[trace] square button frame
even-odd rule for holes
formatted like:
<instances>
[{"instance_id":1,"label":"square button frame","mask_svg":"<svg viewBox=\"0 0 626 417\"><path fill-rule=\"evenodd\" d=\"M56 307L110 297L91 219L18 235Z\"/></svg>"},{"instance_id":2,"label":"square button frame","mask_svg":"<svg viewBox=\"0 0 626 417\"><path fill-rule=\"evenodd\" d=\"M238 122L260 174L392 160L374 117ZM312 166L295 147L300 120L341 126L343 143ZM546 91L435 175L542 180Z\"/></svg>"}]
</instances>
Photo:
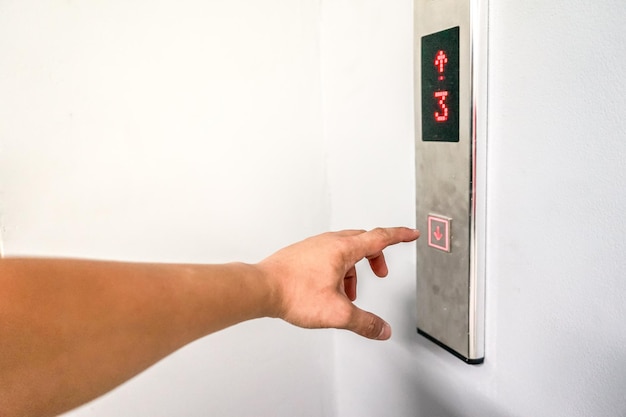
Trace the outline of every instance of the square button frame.
<instances>
[{"instance_id":1,"label":"square button frame","mask_svg":"<svg viewBox=\"0 0 626 417\"><path fill-rule=\"evenodd\" d=\"M451 232L451 223L452 219L448 217L433 214L429 214L427 223L428 225L428 246L432 247L439 250L450 253L451 251L451 244L450 240ZM443 244L437 243L442 239L433 239L435 230L433 226L433 222L437 222L443 224L444 228L443 233Z\"/></svg>"}]
</instances>

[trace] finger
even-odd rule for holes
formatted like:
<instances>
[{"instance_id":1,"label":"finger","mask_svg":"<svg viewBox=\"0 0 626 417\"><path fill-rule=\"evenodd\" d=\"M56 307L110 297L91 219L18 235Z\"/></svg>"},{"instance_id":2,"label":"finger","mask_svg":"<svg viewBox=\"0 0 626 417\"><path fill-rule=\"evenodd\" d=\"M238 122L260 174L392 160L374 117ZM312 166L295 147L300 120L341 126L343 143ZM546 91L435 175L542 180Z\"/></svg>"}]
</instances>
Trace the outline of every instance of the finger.
<instances>
[{"instance_id":1,"label":"finger","mask_svg":"<svg viewBox=\"0 0 626 417\"><path fill-rule=\"evenodd\" d=\"M356 301L357 287L357 277L356 268L353 266L347 273L344 279L344 290L347 297L352 301Z\"/></svg>"},{"instance_id":2,"label":"finger","mask_svg":"<svg viewBox=\"0 0 626 417\"><path fill-rule=\"evenodd\" d=\"M383 252L381 252L378 254L367 258L371 268L375 275L382 278L387 276L388 272L388 269Z\"/></svg>"},{"instance_id":3,"label":"finger","mask_svg":"<svg viewBox=\"0 0 626 417\"><path fill-rule=\"evenodd\" d=\"M394 228L378 228L353 236L353 238L357 240L358 244L354 245L353 259L355 263L364 258L375 258L379 256L386 247L402 242L410 242L416 240L420 234L417 230L404 227L396 227Z\"/></svg>"},{"instance_id":4,"label":"finger","mask_svg":"<svg viewBox=\"0 0 626 417\"><path fill-rule=\"evenodd\" d=\"M376 340L388 340L391 336L391 327L381 318L373 314L373 313L362 310L355 306L353 306L352 320L347 329L352 331L364 337Z\"/></svg>"}]
</instances>

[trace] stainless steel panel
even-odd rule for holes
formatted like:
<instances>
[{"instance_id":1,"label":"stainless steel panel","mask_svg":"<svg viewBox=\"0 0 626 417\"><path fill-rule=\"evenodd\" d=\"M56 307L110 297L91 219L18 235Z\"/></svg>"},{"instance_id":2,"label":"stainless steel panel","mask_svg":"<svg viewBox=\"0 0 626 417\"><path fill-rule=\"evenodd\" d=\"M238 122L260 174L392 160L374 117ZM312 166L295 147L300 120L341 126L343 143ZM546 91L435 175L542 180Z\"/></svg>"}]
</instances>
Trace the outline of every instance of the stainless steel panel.
<instances>
[{"instance_id":1,"label":"stainless steel panel","mask_svg":"<svg viewBox=\"0 0 626 417\"><path fill-rule=\"evenodd\" d=\"M484 313L485 183L486 163L487 9L485 0L415 0L415 145L416 167L416 226L430 235L417 244L417 326L420 333L469 363L481 363L484 357ZM435 142L422 140L422 102L421 45L422 37L459 26L459 142ZM433 223L429 229L428 218L432 215L449 219L449 250L440 250L445 246L428 244L430 240L443 237L444 223Z\"/></svg>"}]
</instances>

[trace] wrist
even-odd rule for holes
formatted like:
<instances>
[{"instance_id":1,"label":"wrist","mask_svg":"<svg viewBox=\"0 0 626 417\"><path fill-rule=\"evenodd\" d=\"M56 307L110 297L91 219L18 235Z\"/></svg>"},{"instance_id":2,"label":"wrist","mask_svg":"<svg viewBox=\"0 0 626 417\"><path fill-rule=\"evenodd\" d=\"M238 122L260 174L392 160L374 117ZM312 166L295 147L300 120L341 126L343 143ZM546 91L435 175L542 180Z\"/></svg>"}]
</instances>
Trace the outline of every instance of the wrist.
<instances>
[{"instance_id":1,"label":"wrist","mask_svg":"<svg viewBox=\"0 0 626 417\"><path fill-rule=\"evenodd\" d=\"M262 289L261 291L263 295L259 304L261 307L261 317L280 318L282 317L282 308L278 275L265 260L256 264L247 265L255 270L253 276Z\"/></svg>"},{"instance_id":2,"label":"wrist","mask_svg":"<svg viewBox=\"0 0 626 417\"><path fill-rule=\"evenodd\" d=\"M247 296L251 296L254 304L253 318L259 318L268 317L275 318L279 316L277 307L278 303L278 293L276 284L272 273L260 263L256 264L240 263L235 263L236 267L241 270L241 275L244 280L242 291L248 292Z\"/></svg>"}]
</instances>

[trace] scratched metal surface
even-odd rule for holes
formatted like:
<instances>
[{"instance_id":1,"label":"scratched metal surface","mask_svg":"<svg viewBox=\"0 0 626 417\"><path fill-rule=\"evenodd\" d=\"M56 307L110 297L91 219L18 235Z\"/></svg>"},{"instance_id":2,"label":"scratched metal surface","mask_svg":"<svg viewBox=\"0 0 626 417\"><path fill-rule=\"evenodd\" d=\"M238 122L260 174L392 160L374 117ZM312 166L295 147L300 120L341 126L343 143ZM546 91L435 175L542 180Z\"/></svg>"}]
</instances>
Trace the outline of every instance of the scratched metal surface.
<instances>
[{"instance_id":1,"label":"scratched metal surface","mask_svg":"<svg viewBox=\"0 0 626 417\"><path fill-rule=\"evenodd\" d=\"M417 227L424 232L417 245L417 327L464 357L469 357L470 258L471 163L471 100L470 93L469 0L415 0L415 101L416 207ZM421 70L419 60L421 56L420 41L422 36L443 30L460 25L460 107L460 123L459 142L422 142L421 137ZM451 218L451 251L448 253L428 246L428 231L427 218L430 213Z\"/></svg>"}]
</instances>

